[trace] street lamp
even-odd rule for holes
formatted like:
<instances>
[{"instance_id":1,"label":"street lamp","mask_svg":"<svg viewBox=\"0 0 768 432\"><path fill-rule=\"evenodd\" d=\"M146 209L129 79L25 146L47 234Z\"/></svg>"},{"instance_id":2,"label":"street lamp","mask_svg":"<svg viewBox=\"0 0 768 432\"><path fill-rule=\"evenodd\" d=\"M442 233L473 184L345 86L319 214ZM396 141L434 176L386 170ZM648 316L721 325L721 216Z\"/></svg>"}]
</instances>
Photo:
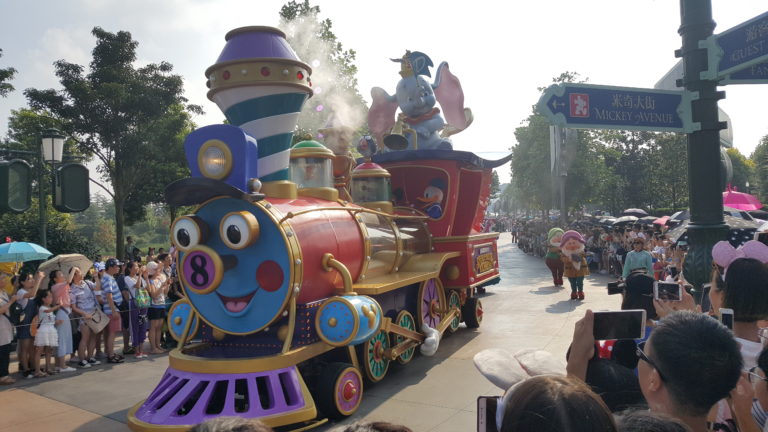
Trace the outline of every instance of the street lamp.
<instances>
[{"instance_id":1,"label":"street lamp","mask_svg":"<svg viewBox=\"0 0 768 432\"><path fill-rule=\"evenodd\" d=\"M62 160L63 149L65 137L61 132L56 129L50 128L43 130L41 138L39 178L38 179L39 203L40 234L41 244L45 249L47 246L47 237L46 232L47 218L47 205L45 192L43 187L44 181L44 161L54 165Z\"/></svg>"},{"instance_id":2,"label":"street lamp","mask_svg":"<svg viewBox=\"0 0 768 432\"><path fill-rule=\"evenodd\" d=\"M749 187L750 189L750 185L748 181L746 181L745 185L746 189L746 193L749 194L750 192Z\"/></svg>"}]
</instances>

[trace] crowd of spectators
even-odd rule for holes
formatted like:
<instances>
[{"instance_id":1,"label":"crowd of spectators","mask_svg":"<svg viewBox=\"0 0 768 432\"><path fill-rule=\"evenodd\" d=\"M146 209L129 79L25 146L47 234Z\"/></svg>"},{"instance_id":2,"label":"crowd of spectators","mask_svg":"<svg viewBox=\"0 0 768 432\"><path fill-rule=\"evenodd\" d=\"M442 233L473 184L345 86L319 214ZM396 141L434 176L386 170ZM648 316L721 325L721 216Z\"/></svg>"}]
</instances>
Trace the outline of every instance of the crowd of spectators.
<instances>
[{"instance_id":1,"label":"crowd of spectators","mask_svg":"<svg viewBox=\"0 0 768 432\"><path fill-rule=\"evenodd\" d=\"M16 381L9 373L10 354L16 348L19 375L24 378L38 378L90 368L103 363L122 363L129 354L140 360L151 354L163 354L176 343L164 329L166 310L176 300L183 296L176 274L176 252L165 253L161 247L157 256L152 257L153 249L142 259L140 252L129 236L126 248L126 262L111 257L103 262L95 262L91 268L72 267L66 274L58 269L47 274L22 272L11 277L0 275L0 384L11 384ZM122 351L115 350L115 339L122 334ZM42 283L47 275L47 284Z\"/></svg>"}]
</instances>

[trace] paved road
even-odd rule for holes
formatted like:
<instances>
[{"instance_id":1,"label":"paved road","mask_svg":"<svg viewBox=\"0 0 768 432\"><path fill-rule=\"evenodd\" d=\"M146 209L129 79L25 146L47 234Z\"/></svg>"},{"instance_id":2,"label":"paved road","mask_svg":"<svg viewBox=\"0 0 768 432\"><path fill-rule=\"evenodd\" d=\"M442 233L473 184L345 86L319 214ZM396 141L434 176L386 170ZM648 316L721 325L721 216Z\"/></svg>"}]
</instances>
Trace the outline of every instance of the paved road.
<instances>
[{"instance_id":1,"label":"paved road","mask_svg":"<svg viewBox=\"0 0 768 432\"><path fill-rule=\"evenodd\" d=\"M419 356L405 367L391 367L383 382L366 386L363 403L354 419L383 420L407 425L416 432L465 432L475 430L476 418L475 407L477 395L500 395L500 390L494 387L477 372L471 358L482 349L497 347L513 352L527 348L544 349L563 359L571 338L574 322L579 319L588 307L595 310L619 308L619 298L607 296L605 286L609 280L606 276L594 275L585 280L586 300L582 302L569 300L570 289L553 289L548 270L540 258L528 256L512 245L508 234L502 234L499 243L499 252L502 282L490 288L482 299L485 312L482 326L475 330L461 329L443 340L436 355L430 358ZM159 380L167 365L167 356L160 356L140 361L130 360L120 365L104 365L71 375L23 381L0 392L0 432L23 430L31 432L70 431L128 431L124 423L127 410L136 402L146 397Z\"/></svg>"}]
</instances>

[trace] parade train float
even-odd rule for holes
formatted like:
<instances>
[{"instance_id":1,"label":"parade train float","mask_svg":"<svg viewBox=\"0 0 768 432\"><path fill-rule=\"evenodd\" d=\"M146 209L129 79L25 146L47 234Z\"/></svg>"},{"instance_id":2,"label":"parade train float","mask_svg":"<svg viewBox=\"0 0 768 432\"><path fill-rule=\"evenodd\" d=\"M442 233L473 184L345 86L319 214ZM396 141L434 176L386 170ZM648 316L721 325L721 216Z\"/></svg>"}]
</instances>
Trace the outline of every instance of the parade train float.
<instances>
[{"instance_id":1,"label":"parade train float","mask_svg":"<svg viewBox=\"0 0 768 432\"><path fill-rule=\"evenodd\" d=\"M431 64L425 54L408 53L400 60L402 79L395 97L374 88L374 103L368 118L377 137L399 150L374 154L375 140L363 138L357 147L369 158L357 164L344 149L335 153L314 140L291 145L297 118L305 100L312 95L311 68L299 60L279 29L247 26L230 32L218 61L206 71L210 97L223 110L230 124L201 127L187 136L184 145L191 176L166 187L166 200L173 206L196 205L194 213L177 218L171 225L171 240L179 251L177 269L186 297L171 305L167 327L180 346L169 353L169 367L154 390L128 412L128 425L135 431L180 431L216 416L236 416L259 419L278 430L300 430L353 414L362 401L364 377L371 383L383 379L392 363L406 364L414 358L417 346L426 356L434 353L443 334L458 330L462 321L470 328L479 327L483 314L477 291L499 281L496 233L481 233L481 223L488 202L492 169L507 161L486 161L471 153L451 150L450 141L436 134L441 129L454 132L468 125L472 115L464 108L459 83L442 64L433 85L421 77ZM454 109L445 118L458 120L458 126L447 127L435 107L435 96L442 106ZM422 99L421 106L406 106L409 92ZM405 113L396 120L393 116L398 105ZM354 202L338 198L340 190ZM422 136L427 149L417 149ZM440 91L451 93L444 102Z\"/></svg>"}]
</instances>

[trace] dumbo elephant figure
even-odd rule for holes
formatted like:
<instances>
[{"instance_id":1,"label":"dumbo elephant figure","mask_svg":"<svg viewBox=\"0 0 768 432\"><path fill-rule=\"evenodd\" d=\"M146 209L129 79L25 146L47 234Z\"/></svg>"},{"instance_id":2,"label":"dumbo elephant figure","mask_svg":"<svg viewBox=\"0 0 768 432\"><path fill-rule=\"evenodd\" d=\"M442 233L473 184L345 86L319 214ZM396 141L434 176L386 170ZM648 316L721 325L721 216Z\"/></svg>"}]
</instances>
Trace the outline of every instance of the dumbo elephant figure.
<instances>
[{"instance_id":1,"label":"dumbo elephant figure","mask_svg":"<svg viewBox=\"0 0 768 432\"><path fill-rule=\"evenodd\" d=\"M372 89L372 105L368 114L369 128L379 143L386 143L385 138L396 124L395 113L399 106L401 112L398 116L396 131L405 130L403 134L408 140L407 150L424 149L452 149L452 143L447 137L463 130L472 123L472 114L470 108L464 108L464 95L459 81L450 71L447 62L442 62L438 67L434 83L429 83L422 75L431 77L429 67L433 66L431 59L424 53L407 51L401 59L392 59L392 61L401 63L401 79L397 85L395 95L389 95L383 88L376 87ZM437 101L440 105L447 123L440 114L441 110L435 106ZM406 130L413 129L417 138L414 146L414 134Z\"/></svg>"}]
</instances>

